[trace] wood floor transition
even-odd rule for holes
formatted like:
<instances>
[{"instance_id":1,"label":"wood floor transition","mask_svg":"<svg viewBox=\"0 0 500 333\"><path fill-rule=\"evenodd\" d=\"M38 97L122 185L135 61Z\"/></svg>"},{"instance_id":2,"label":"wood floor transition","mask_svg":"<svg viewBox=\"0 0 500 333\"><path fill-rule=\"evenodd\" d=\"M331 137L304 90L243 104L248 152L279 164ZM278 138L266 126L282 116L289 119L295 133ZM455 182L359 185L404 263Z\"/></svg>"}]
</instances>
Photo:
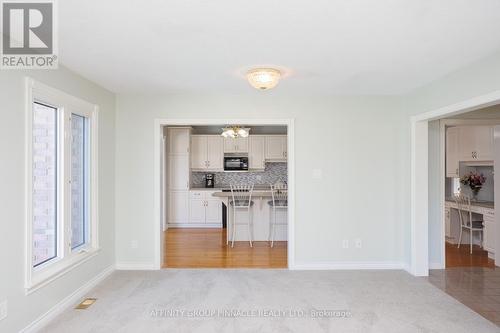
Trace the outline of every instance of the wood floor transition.
<instances>
[{"instance_id":1,"label":"wood floor transition","mask_svg":"<svg viewBox=\"0 0 500 333\"><path fill-rule=\"evenodd\" d=\"M248 242L236 242L233 249L230 245L226 246L226 229L188 228L173 228L165 231L164 256L163 268L287 268L287 241L275 242L273 248L271 248L269 242L254 242L251 248Z\"/></svg>"}]
</instances>

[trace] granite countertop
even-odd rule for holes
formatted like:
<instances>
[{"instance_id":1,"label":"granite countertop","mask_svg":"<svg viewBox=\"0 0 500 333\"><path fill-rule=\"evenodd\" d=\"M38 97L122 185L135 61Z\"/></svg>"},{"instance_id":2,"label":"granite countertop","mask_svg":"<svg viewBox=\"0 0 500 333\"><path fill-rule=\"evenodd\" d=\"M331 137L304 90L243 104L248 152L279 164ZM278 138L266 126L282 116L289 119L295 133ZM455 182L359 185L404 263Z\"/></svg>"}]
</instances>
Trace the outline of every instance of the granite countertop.
<instances>
[{"instance_id":1,"label":"granite countertop","mask_svg":"<svg viewBox=\"0 0 500 333\"><path fill-rule=\"evenodd\" d=\"M471 206L476 206L488 208L494 209L494 202L488 201L471 201ZM445 200L446 201L455 203L455 201L453 197L446 197Z\"/></svg>"}]
</instances>

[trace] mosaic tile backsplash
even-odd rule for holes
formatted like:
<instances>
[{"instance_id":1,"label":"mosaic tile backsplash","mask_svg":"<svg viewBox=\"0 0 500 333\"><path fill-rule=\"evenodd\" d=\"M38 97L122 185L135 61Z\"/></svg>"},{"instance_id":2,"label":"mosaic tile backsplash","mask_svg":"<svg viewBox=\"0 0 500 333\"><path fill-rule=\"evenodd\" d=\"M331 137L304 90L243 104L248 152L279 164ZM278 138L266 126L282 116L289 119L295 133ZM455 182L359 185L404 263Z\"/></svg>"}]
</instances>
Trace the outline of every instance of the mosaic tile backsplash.
<instances>
[{"instance_id":1,"label":"mosaic tile backsplash","mask_svg":"<svg viewBox=\"0 0 500 333\"><path fill-rule=\"evenodd\" d=\"M287 181L287 163L266 163L265 171L256 172L252 171L246 172L215 172L215 187L229 187L230 184L242 184L267 185L274 184L278 182L283 182ZM191 180L192 182L192 187L204 187L205 184L204 175L209 172L193 172Z\"/></svg>"}]
</instances>

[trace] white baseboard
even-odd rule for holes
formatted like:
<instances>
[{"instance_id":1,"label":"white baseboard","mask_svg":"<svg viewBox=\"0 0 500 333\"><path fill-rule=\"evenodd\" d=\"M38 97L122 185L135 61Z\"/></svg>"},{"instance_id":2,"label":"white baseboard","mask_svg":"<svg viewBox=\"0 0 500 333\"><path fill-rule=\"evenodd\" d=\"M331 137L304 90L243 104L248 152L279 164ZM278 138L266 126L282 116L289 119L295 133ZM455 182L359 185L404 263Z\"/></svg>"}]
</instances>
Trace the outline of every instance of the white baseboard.
<instances>
[{"instance_id":1,"label":"white baseboard","mask_svg":"<svg viewBox=\"0 0 500 333\"><path fill-rule=\"evenodd\" d=\"M296 270L363 270L370 269L374 270L381 269L390 269L397 270L406 269L406 265L400 262L383 261L381 262L366 262L357 261L353 262L325 262L303 263L296 263L289 269Z\"/></svg>"},{"instance_id":2,"label":"white baseboard","mask_svg":"<svg viewBox=\"0 0 500 333\"><path fill-rule=\"evenodd\" d=\"M145 262L117 262L115 266L116 270L157 270L158 266L153 263Z\"/></svg>"},{"instance_id":3,"label":"white baseboard","mask_svg":"<svg viewBox=\"0 0 500 333\"><path fill-rule=\"evenodd\" d=\"M105 269L100 273L92 279L80 287L72 293L55 305L45 313L39 317L29 325L19 332L25 333L32 332L37 332L40 330L56 317L68 308L72 306L85 296L87 292L93 288L107 277L115 270L115 266L111 265Z\"/></svg>"}]
</instances>

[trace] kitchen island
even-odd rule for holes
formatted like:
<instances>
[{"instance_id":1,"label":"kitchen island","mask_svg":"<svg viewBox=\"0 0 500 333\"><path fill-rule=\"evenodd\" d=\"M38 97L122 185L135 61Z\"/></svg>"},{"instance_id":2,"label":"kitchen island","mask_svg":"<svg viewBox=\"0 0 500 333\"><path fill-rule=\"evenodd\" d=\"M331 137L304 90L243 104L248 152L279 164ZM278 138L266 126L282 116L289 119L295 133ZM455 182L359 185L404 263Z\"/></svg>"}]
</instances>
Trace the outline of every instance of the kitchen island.
<instances>
[{"instance_id":1,"label":"kitchen island","mask_svg":"<svg viewBox=\"0 0 500 333\"><path fill-rule=\"evenodd\" d=\"M272 193L268 186L267 188L254 188L251 199L254 203L250 210L251 211L252 241L266 241L270 240L270 224L272 217L272 209L268 202L272 200ZM227 240L231 241L233 221L233 211L232 207L229 203L232 199L231 191L223 190L212 192L212 196L220 199L227 206ZM287 209L279 209L277 212L277 222L281 225L277 225L274 237L275 241L287 241ZM236 230L235 241L248 241L248 233L245 225L238 225ZM236 211L238 223L246 222L248 218L248 212L242 208Z\"/></svg>"}]
</instances>

